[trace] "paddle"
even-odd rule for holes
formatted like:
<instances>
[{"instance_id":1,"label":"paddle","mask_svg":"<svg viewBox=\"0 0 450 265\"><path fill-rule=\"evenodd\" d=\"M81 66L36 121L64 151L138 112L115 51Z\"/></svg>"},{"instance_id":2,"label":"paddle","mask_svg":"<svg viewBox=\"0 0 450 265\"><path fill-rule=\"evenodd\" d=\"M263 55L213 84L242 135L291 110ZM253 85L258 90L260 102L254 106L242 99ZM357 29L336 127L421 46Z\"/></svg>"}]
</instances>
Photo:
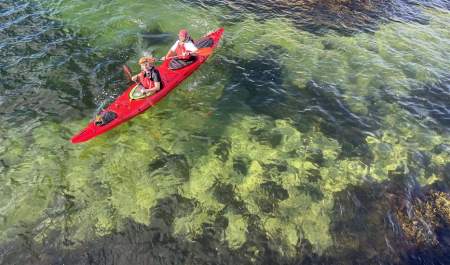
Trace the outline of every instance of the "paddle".
<instances>
[{"instance_id":1,"label":"paddle","mask_svg":"<svg viewBox=\"0 0 450 265\"><path fill-rule=\"evenodd\" d=\"M207 47L203 48L199 48L194 54L194 55L199 56L208 56L212 54L213 50L213 48L211 47ZM130 68L126 65L123 65L123 70L125 75L130 82L132 82L130 81L136 82L132 80L132 76ZM171 57L165 58L165 60L169 59L178 58L178 56L175 56ZM160 59L159 59L158 61L164 61Z\"/></svg>"},{"instance_id":2,"label":"paddle","mask_svg":"<svg viewBox=\"0 0 450 265\"><path fill-rule=\"evenodd\" d=\"M123 65L123 70L125 75L130 82L133 81L132 78L131 70L130 69L127 65Z\"/></svg>"},{"instance_id":3,"label":"paddle","mask_svg":"<svg viewBox=\"0 0 450 265\"><path fill-rule=\"evenodd\" d=\"M194 51L193 55L198 56L207 56L211 55L214 49L211 47L207 47L203 48L199 48L195 53ZM165 60L170 59L178 58L180 56L172 56L174 57L169 57L165 58Z\"/></svg>"}]
</instances>

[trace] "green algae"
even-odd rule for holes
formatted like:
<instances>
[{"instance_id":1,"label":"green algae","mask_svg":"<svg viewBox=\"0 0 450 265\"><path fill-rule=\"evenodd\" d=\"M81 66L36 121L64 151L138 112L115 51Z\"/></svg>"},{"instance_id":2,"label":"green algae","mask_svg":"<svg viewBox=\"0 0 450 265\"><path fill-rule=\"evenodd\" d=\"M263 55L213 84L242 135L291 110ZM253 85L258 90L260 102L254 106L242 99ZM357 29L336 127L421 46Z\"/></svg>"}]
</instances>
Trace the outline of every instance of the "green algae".
<instances>
[{"instance_id":1,"label":"green algae","mask_svg":"<svg viewBox=\"0 0 450 265\"><path fill-rule=\"evenodd\" d=\"M248 225L246 220L244 216L236 214L231 213L227 213L229 214L225 215L228 221L228 225L225 232L227 241L229 246L233 249L238 248L243 245L246 241L247 225Z\"/></svg>"},{"instance_id":2,"label":"green algae","mask_svg":"<svg viewBox=\"0 0 450 265\"><path fill-rule=\"evenodd\" d=\"M66 150L66 157L46 159L35 159L35 167L26 167L20 172L19 176L28 176L37 170L48 169L59 174L48 176L46 190L41 186L36 192L28 194L28 200L34 200L39 190L48 197L34 203L18 200L18 204L25 203L14 214L6 212L10 218L14 216L26 223L38 219L52 203L52 195L63 187L66 203L65 210L70 210L70 218L63 216L49 217L41 223L48 223L50 230L70 226L71 240L82 241L92 237L91 230L98 236L106 235L119 229L128 217L140 223L148 224L151 219L151 210L160 199L176 194L197 202L194 211L188 215L176 217L173 224L175 234L193 240L202 235L204 225L213 223L227 206L212 192L218 183L231 184L235 199L241 201L247 214L258 216L261 220L259 229L265 232L272 247L284 255L296 256L296 247L305 239L313 245L316 252L320 253L332 245L332 239L328 232L331 219L330 212L334 204L333 195L349 186L363 183L367 174L379 182L389 178L389 172L408 164L409 142L424 151L431 151L436 144L444 142L443 138L425 131L407 121L402 125L400 117L386 119L387 128L382 138L368 137L367 142L374 156L370 167L357 160L339 158L341 148L337 141L324 136L320 131L300 132L287 120L272 120L265 116L247 116L235 115L222 137L230 142L228 157L224 159L216 155L213 143L201 157L194 153L186 160L195 162L189 169L189 177L183 168L184 160L156 148L157 144L171 151L171 143L138 140L130 141L131 136L109 135L118 139L114 145L102 138L82 146L71 146L65 138L53 138L49 140L48 134L58 135L61 125L47 124L34 131L34 144L31 153L45 152L50 154L56 145ZM231 209L224 215L228 220L224 240L234 249L241 247L245 242L248 219ZM159 121L153 120L152 115L144 115L141 119L154 121L139 125L149 130L156 130L164 135L171 130L171 120ZM276 147L253 135L262 130L273 134L280 133L283 137ZM245 156L248 166L246 174L236 171L233 161ZM447 154L443 152L432 157L431 161L439 166ZM272 188L267 191L263 186L271 182ZM321 156L320 166L315 159L319 152ZM45 236L38 233L36 240ZM4 227L14 224L14 219ZM36 215L28 215L31 209ZM401 131L389 132L390 128ZM277 189L280 193L273 193Z\"/></svg>"},{"instance_id":3,"label":"green algae","mask_svg":"<svg viewBox=\"0 0 450 265\"><path fill-rule=\"evenodd\" d=\"M234 188L235 196L242 202L245 209L249 214L258 216L262 220L260 229L266 232L269 239L273 239L284 254L295 255L295 248L302 239L306 239L313 244L318 252L331 245L331 238L327 232L330 220L326 213L333 205L332 193L340 190L350 183L358 183L365 172L358 164L351 161L343 161L336 166L337 154L340 146L334 141L325 137L318 132L304 135L295 129L288 121L278 120L273 123L265 117L244 116L239 119L235 117L237 123L228 127L225 136L232 142L228 158L225 162L213 155L207 155L201 158L202 162L194 166L193 175L198 177L191 178L183 190L183 196L198 199L203 213L219 213L226 206L219 202L211 188L219 182L231 184ZM271 131L282 131L283 139L276 148L258 141L252 137L252 131L261 127ZM327 169L320 172L323 180L304 188L309 183L307 179L310 175L310 170L319 168L317 164L307 161L318 148L322 149ZM243 177L235 171L232 160L236 157L246 156L249 161L247 174ZM231 248L239 247L239 242L244 243L240 238L228 241ZM239 227L248 225L244 219L240 219ZM204 173L196 173L195 168L201 166ZM286 166L277 165L278 161L286 161ZM229 222L234 222L235 217L231 215ZM293 152L298 152L298 156L291 157ZM271 188L265 191L268 184Z\"/></svg>"},{"instance_id":4,"label":"green algae","mask_svg":"<svg viewBox=\"0 0 450 265\"><path fill-rule=\"evenodd\" d=\"M210 213L196 210L194 210L191 214L186 216L180 217L175 219L173 225L174 234L193 241L202 235L204 231L203 230L204 225L213 223L215 216Z\"/></svg>"},{"instance_id":5,"label":"green algae","mask_svg":"<svg viewBox=\"0 0 450 265\"><path fill-rule=\"evenodd\" d=\"M306 211L298 213L292 218L287 214L299 209L292 204L307 204L308 196L297 190L300 174L307 175L306 170L318 168L311 162L298 163L298 158L290 158L292 150L304 145L299 132L286 121L279 120L274 124L265 118L245 117L232 127L228 133L232 143L230 154L227 160L223 161L213 154L202 156L192 168L189 179L178 171L169 170L168 174L162 169L153 170L152 173L147 172L147 165L153 160L165 155L152 149L152 142L129 142L122 147L120 139L114 146L101 140L82 146L72 146L63 139L49 141L48 133L57 135L56 130L61 129L52 123L34 131L35 140L34 148L40 147L38 152L54 150L54 145L63 147L70 156L59 159L64 167L46 164L42 167L61 173L51 177L52 182L45 193L52 194L62 188L66 210L70 210L70 219L64 216L48 218L56 221L50 222L49 230L64 226L72 227L71 241L82 241L92 237L89 231L94 231L97 236L105 235L120 228L122 222L128 218L147 225L151 217L151 209L159 199L178 193L187 198L194 199L198 202L195 211L189 215L177 218L174 222L174 230L176 234L193 239L202 234L204 224L212 223L226 205L219 202L211 190L218 181L234 185L239 198L250 213L268 219L277 208L265 209L261 203L277 198L286 199L261 190L262 186L270 180L283 181L280 188L288 191L289 199L280 203L280 210L287 219L286 228L301 231L295 236L288 229L281 234L287 236L284 251L293 255L293 249L301 237L305 237L315 244L323 246L324 239L322 233L316 234L318 221L313 222L315 217L303 217L299 215L314 216L323 214L317 208L325 202L313 203L302 207ZM242 216L231 213L227 217L231 225L226 230L226 239L231 248L237 248L245 242L245 233L238 235L249 225ZM281 152L251 137L251 132L257 127L283 132L285 139L280 144ZM232 162L234 157L241 157L245 155L251 162L246 177L236 173ZM288 168L284 177L274 168L269 175L265 165L284 159L295 166ZM338 149L337 144L315 132L309 141L313 144L311 150L322 144L328 143ZM337 156L335 150L323 150L327 160L335 160ZM126 154L133 150L140 150L139 157L132 159ZM52 203L49 199L42 207L41 214ZM325 222L319 225L324 226L330 222L326 217ZM268 228L268 235L274 231ZM29 172L21 172L25 177ZM38 216L30 216L30 221ZM276 240L284 240L282 235ZM159 131L168 129L159 127ZM124 168L123 161L128 161ZM166 121L164 127L171 123ZM277 222L283 220L275 217ZM30 193L30 198L36 196ZM301 174L296 170L303 170ZM328 205L331 200L327 199Z\"/></svg>"}]
</instances>

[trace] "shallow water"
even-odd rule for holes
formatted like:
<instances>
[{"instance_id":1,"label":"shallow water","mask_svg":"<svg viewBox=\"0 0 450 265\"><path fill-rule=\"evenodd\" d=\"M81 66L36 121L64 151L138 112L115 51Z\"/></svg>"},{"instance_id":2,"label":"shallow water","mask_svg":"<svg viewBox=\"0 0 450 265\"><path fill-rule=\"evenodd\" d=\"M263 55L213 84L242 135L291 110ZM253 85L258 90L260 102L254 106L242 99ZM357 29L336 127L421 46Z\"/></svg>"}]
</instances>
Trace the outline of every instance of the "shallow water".
<instances>
[{"instance_id":1,"label":"shallow water","mask_svg":"<svg viewBox=\"0 0 450 265\"><path fill-rule=\"evenodd\" d=\"M332 5L328 1L308 3L280 1L263 1L257 4L243 1L139 1L117 0L91 2L66 0L40 1L7 1L0 3L0 264L9 264L382 264L448 264L450 212L448 195L450 175L450 21L449 2L372 1L370 6L350 1ZM137 71L136 60L147 52L161 57L176 38L177 29L188 28L195 38L222 25L226 29L221 46L207 63L155 107L125 124L85 144L71 145L69 139L128 85L121 69L125 63ZM435 199L436 214L430 217L422 203Z\"/></svg>"}]
</instances>

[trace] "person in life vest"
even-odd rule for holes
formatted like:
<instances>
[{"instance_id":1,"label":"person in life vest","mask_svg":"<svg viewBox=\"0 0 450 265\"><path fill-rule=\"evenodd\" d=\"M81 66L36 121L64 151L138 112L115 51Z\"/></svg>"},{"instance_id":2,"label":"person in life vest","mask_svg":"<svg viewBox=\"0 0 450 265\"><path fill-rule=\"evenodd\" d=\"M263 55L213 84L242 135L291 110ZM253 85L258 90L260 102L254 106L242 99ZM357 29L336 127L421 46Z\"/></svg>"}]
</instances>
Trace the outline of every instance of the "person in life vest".
<instances>
[{"instance_id":1,"label":"person in life vest","mask_svg":"<svg viewBox=\"0 0 450 265\"><path fill-rule=\"evenodd\" d=\"M130 79L135 82L139 82L141 91L139 91L143 94L152 94L156 92L161 89L161 79L158 70L153 66L157 59L152 57L143 57L139 59L139 64L141 67L141 71L139 74L135 75Z\"/></svg>"},{"instance_id":2,"label":"person in life vest","mask_svg":"<svg viewBox=\"0 0 450 265\"><path fill-rule=\"evenodd\" d=\"M178 39L168 52L165 57L160 58L164 60L171 57L171 56L175 55L175 58L172 59L169 64L169 68L173 70L179 69L184 67L193 63L196 59L195 54L198 49L194 43L192 39L186 29L179 30Z\"/></svg>"}]
</instances>

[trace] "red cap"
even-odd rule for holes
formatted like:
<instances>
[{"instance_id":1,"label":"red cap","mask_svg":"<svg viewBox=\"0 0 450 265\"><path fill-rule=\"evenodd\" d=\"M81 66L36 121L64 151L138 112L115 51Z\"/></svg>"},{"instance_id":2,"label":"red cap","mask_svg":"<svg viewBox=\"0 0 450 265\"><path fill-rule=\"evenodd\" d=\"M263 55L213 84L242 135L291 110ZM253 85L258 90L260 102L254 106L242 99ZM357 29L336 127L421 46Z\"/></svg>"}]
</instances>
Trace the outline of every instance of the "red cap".
<instances>
[{"instance_id":1,"label":"red cap","mask_svg":"<svg viewBox=\"0 0 450 265\"><path fill-rule=\"evenodd\" d=\"M188 37L188 31L185 29L181 29L179 32L178 36L181 38L185 38L184 39Z\"/></svg>"}]
</instances>

